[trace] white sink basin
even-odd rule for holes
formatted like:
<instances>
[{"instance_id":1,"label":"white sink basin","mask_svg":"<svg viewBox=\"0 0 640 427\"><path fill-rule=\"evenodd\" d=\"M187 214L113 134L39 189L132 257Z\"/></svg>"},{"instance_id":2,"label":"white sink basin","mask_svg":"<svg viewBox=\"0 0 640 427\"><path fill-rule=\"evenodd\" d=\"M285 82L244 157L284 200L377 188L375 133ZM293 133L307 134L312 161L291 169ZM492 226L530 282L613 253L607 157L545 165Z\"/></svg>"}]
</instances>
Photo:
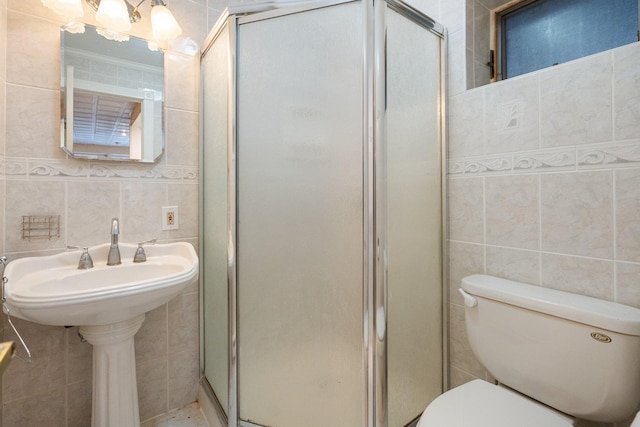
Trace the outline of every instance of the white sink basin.
<instances>
[{"instance_id":1,"label":"white sink basin","mask_svg":"<svg viewBox=\"0 0 640 427\"><path fill-rule=\"evenodd\" d=\"M145 319L145 313L164 304L177 295L187 286L197 281L199 266L198 258L192 245L181 242L146 246L146 263L133 263L137 244L119 244L122 264L114 266L106 266L110 243L88 248L95 267L85 270L77 269L81 251L67 252L51 256L22 258L9 263L5 269L6 283L6 302L13 316L37 323L58 326L80 326L79 332L93 347L93 394L92 427L139 427L140 423L135 365L134 337Z\"/></svg>"},{"instance_id":2,"label":"white sink basin","mask_svg":"<svg viewBox=\"0 0 640 427\"><path fill-rule=\"evenodd\" d=\"M192 245L183 242L145 246L148 261L141 263L132 263L137 244L119 244L122 264L115 266L106 266L109 243L89 248L95 267L87 270L77 269L81 251L72 251L50 256L21 258L7 264L5 274L8 279L6 286L7 302L13 316L41 324L65 326L75 326L104 325L130 319L160 306L179 294L185 287L195 282L198 276L198 258Z\"/></svg>"}]
</instances>

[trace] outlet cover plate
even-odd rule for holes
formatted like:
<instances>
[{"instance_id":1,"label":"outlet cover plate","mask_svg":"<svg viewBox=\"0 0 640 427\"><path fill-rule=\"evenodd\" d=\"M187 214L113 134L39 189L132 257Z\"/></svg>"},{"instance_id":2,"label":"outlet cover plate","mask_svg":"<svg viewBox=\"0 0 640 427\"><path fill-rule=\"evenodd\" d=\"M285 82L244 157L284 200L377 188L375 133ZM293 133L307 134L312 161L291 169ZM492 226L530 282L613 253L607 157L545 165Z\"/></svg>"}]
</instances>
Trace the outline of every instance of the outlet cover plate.
<instances>
[{"instance_id":1,"label":"outlet cover plate","mask_svg":"<svg viewBox=\"0 0 640 427\"><path fill-rule=\"evenodd\" d=\"M165 231L174 230L179 228L179 217L178 206L166 206L162 208L162 230Z\"/></svg>"}]
</instances>

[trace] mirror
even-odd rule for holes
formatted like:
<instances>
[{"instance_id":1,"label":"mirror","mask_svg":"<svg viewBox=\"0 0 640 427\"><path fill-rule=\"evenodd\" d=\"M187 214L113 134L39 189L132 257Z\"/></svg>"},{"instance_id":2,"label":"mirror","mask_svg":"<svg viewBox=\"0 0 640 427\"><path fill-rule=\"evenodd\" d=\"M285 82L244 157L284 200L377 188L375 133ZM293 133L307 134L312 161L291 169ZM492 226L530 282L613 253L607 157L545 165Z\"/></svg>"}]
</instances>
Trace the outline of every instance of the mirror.
<instances>
[{"instance_id":1,"label":"mirror","mask_svg":"<svg viewBox=\"0 0 640 427\"><path fill-rule=\"evenodd\" d=\"M159 50L151 51L147 40L131 37L125 41L108 40L97 33L96 28L86 24L85 33L75 34L61 29L61 146L65 152L76 158L130 161L152 163L158 159L164 148L164 116L163 112L164 88L164 54Z\"/></svg>"}]
</instances>

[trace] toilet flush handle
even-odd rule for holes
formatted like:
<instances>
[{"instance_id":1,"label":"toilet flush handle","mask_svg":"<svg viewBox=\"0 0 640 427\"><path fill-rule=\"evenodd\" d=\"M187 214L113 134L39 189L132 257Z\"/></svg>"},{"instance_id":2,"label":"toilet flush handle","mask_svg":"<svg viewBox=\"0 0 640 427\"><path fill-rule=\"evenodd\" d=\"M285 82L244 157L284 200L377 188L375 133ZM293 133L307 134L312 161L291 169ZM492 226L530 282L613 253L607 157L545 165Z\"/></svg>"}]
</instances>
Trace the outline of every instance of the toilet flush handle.
<instances>
[{"instance_id":1,"label":"toilet flush handle","mask_svg":"<svg viewBox=\"0 0 640 427\"><path fill-rule=\"evenodd\" d=\"M473 296L465 292L463 289L459 288L459 292L463 297L465 306L466 306L470 308L476 307L478 303L477 299Z\"/></svg>"}]
</instances>

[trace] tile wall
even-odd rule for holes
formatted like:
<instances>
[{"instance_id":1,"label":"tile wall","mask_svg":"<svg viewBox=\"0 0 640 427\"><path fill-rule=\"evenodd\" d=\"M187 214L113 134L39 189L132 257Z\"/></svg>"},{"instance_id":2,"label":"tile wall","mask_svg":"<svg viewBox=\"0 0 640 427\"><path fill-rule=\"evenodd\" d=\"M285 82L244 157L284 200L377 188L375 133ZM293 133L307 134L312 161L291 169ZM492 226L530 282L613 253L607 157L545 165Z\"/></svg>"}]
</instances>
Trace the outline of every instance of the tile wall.
<instances>
[{"instance_id":1,"label":"tile wall","mask_svg":"<svg viewBox=\"0 0 640 427\"><path fill-rule=\"evenodd\" d=\"M65 20L43 6L39 0L0 0L0 248L10 259L59 252L67 245L92 245L108 242L110 218L117 215L121 221L121 242L134 242L156 237L161 241L187 241L198 247L198 119L199 62L197 58L181 54L166 55L166 149L158 163L151 165L87 161L67 158L58 146L59 118L59 27ZM34 358L31 364L15 358L2 379L1 427L34 426L90 426L92 353L90 345L80 342L77 328L49 327L17 320L16 325L29 345ZM199 371L198 286L194 285L167 304L149 313L136 338L136 356L141 418L145 420L194 401L197 395ZM183 27L184 35L200 44L204 38L209 26L206 0L172 0L171 9ZM59 213L61 220L61 237L53 240L21 240L21 215ZM168 232L161 231L161 206L176 205L180 207L180 229ZM134 26L134 35L144 37L150 34L147 9L142 11L147 20ZM85 6L86 21L91 24L95 13ZM5 329L4 339L16 339L11 330Z\"/></svg>"},{"instance_id":2,"label":"tile wall","mask_svg":"<svg viewBox=\"0 0 640 427\"><path fill-rule=\"evenodd\" d=\"M484 378L488 375L472 354L466 339L463 303L457 291L462 276L475 273L484 273L577 293L640 307L640 132L640 42L522 76L451 95L449 106L450 345L451 387L476 378Z\"/></svg>"}]
</instances>

